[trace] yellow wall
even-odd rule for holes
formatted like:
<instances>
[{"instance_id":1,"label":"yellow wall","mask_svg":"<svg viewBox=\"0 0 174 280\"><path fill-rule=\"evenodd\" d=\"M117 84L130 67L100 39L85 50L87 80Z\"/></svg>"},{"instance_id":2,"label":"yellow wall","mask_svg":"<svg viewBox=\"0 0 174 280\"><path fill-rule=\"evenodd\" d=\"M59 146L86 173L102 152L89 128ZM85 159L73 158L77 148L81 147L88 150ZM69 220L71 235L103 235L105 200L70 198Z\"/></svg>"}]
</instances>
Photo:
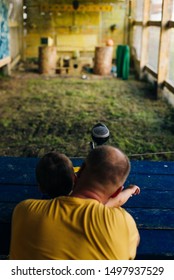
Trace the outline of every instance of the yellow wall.
<instances>
[{"instance_id":1,"label":"yellow wall","mask_svg":"<svg viewBox=\"0 0 174 280\"><path fill-rule=\"evenodd\" d=\"M40 44L40 37L51 37L53 42L58 48L58 55L72 55L75 50L78 50L82 54L93 56L96 45L105 45L107 39L113 38L115 49L118 44L123 44L125 39L125 26L126 4L122 1L116 1L111 7L111 11L93 11L91 12L85 11L85 4L83 11L78 10L67 11L59 9L59 5L54 5L54 1L44 1L45 4L50 5L49 8L42 7L43 1L39 0L25 0L27 17L25 25L25 30L26 34L24 38L24 52L25 58L32 57L38 57L38 48ZM110 30L110 25L117 24L117 29L113 31ZM95 6L90 9L95 9Z\"/></svg>"}]
</instances>

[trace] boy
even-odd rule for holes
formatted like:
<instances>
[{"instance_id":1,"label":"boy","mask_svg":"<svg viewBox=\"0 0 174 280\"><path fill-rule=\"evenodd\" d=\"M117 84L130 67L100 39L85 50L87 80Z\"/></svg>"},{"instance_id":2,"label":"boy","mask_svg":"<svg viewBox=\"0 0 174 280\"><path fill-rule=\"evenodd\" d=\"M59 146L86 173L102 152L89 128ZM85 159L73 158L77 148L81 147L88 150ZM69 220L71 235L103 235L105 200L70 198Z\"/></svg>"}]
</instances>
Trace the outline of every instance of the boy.
<instances>
[{"instance_id":1,"label":"boy","mask_svg":"<svg viewBox=\"0 0 174 280\"><path fill-rule=\"evenodd\" d=\"M69 158L65 155L54 151L55 152L50 152L44 155L39 161L36 167L36 178L40 189L43 194L51 198L54 198L60 196L64 196L68 195L71 191L73 187L73 185L75 181L75 176L72 163Z\"/></svg>"}]
</instances>

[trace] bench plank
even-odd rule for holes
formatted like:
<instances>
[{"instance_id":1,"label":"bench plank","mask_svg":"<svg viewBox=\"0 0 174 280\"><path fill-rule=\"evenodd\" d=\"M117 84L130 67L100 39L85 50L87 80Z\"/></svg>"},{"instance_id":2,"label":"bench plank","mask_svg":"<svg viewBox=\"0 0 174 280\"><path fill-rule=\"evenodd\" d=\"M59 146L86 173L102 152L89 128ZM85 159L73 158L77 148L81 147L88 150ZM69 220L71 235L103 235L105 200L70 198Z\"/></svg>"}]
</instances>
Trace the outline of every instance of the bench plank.
<instances>
[{"instance_id":1,"label":"bench plank","mask_svg":"<svg viewBox=\"0 0 174 280\"><path fill-rule=\"evenodd\" d=\"M173 231L169 230L143 230L139 229L141 240L139 246L137 250L137 259L145 258L146 259L174 259L174 244Z\"/></svg>"},{"instance_id":2,"label":"bench plank","mask_svg":"<svg viewBox=\"0 0 174 280\"><path fill-rule=\"evenodd\" d=\"M126 209L134 218L139 229L154 230L154 229L163 230L163 229L170 230L174 230L174 208L173 210L167 209L152 209L134 208L135 209L130 208L126 208ZM170 220L170 224L169 222Z\"/></svg>"},{"instance_id":3,"label":"bench plank","mask_svg":"<svg viewBox=\"0 0 174 280\"><path fill-rule=\"evenodd\" d=\"M173 162L165 161L148 161L146 160L140 161L134 160L136 161L131 161L131 172L134 173L151 175L152 174L161 174L174 175L174 164Z\"/></svg>"},{"instance_id":4,"label":"bench plank","mask_svg":"<svg viewBox=\"0 0 174 280\"><path fill-rule=\"evenodd\" d=\"M174 209L174 191L156 190L150 189L145 191L142 187L141 189L141 194L138 196L133 196L129 199L125 205L126 207L135 208L139 207L140 208L148 208L169 209ZM0 202L16 202L16 203L28 198L34 198L38 199L43 197L36 184L32 186L30 185L0 185ZM11 194L13 193L14 195Z\"/></svg>"},{"instance_id":5,"label":"bench plank","mask_svg":"<svg viewBox=\"0 0 174 280\"><path fill-rule=\"evenodd\" d=\"M28 198L42 198L42 195L40 191L39 190L37 185L0 185L0 202L19 202ZM11 195L14 194L15 192L15 195Z\"/></svg>"},{"instance_id":6,"label":"bench plank","mask_svg":"<svg viewBox=\"0 0 174 280\"><path fill-rule=\"evenodd\" d=\"M15 184L13 185L20 184L30 185L36 184L35 173L35 168L37 163L39 159L37 158L27 158L7 157L0 157L0 184ZM82 158L72 158L72 160L74 167L79 166L82 164L83 160Z\"/></svg>"},{"instance_id":7,"label":"bench plank","mask_svg":"<svg viewBox=\"0 0 174 280\"><path fill-rule=\"evenodd\" d=\"M129 184L133 184L137 185L141 187L141 190L152 189L157 190L174 191L174 174L153 174L149 175L145 174L135 174L131 172L127 179L125 183L125 186L128 186Z\"/></svg>"}]
</instances>

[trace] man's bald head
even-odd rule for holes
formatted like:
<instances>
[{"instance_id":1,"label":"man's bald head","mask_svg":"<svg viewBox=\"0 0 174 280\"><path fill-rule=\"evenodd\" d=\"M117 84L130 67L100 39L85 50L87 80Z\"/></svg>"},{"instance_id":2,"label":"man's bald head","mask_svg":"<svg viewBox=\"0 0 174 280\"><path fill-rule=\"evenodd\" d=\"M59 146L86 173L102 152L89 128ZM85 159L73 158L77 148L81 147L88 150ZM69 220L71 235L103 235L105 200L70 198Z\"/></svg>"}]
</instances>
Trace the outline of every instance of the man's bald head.
<instances>
[{"instance_id":1,"label":"man's bald head","mask_svg":"<svg viewBox=\"0 0 174 280\"><path fill-rule=\"evenodd\" d=\"M103 184L109 184L111 183L118 186L120 182L124 183L129 173L130 169L130 163L128 157L120 150L111 146L99 146L90 152L86 159L86 170L90 175L90 179L96 182Z\"/></svg>"}]
</instances>

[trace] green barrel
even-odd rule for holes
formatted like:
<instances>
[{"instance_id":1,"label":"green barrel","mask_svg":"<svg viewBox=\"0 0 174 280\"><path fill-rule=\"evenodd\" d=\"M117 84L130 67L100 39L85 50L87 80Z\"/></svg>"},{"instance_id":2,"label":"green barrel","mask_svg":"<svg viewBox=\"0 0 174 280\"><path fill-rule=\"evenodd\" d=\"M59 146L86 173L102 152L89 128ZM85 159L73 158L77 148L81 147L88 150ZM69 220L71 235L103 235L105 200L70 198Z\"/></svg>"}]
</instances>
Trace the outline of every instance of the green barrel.
<instances>
[{"instance_id":1,"label":"green barrel","mask_svg":"<svg viewBox=\"0 0 174 280\"><path fill-rule=\"evenodd\" d=\"M129 76L130 60L130 49L128 45L118 45L116 52L116 56L117 72L117 77L119 77L123 79L123 80L127 80Z\"/></svg>"}]
</instances>

